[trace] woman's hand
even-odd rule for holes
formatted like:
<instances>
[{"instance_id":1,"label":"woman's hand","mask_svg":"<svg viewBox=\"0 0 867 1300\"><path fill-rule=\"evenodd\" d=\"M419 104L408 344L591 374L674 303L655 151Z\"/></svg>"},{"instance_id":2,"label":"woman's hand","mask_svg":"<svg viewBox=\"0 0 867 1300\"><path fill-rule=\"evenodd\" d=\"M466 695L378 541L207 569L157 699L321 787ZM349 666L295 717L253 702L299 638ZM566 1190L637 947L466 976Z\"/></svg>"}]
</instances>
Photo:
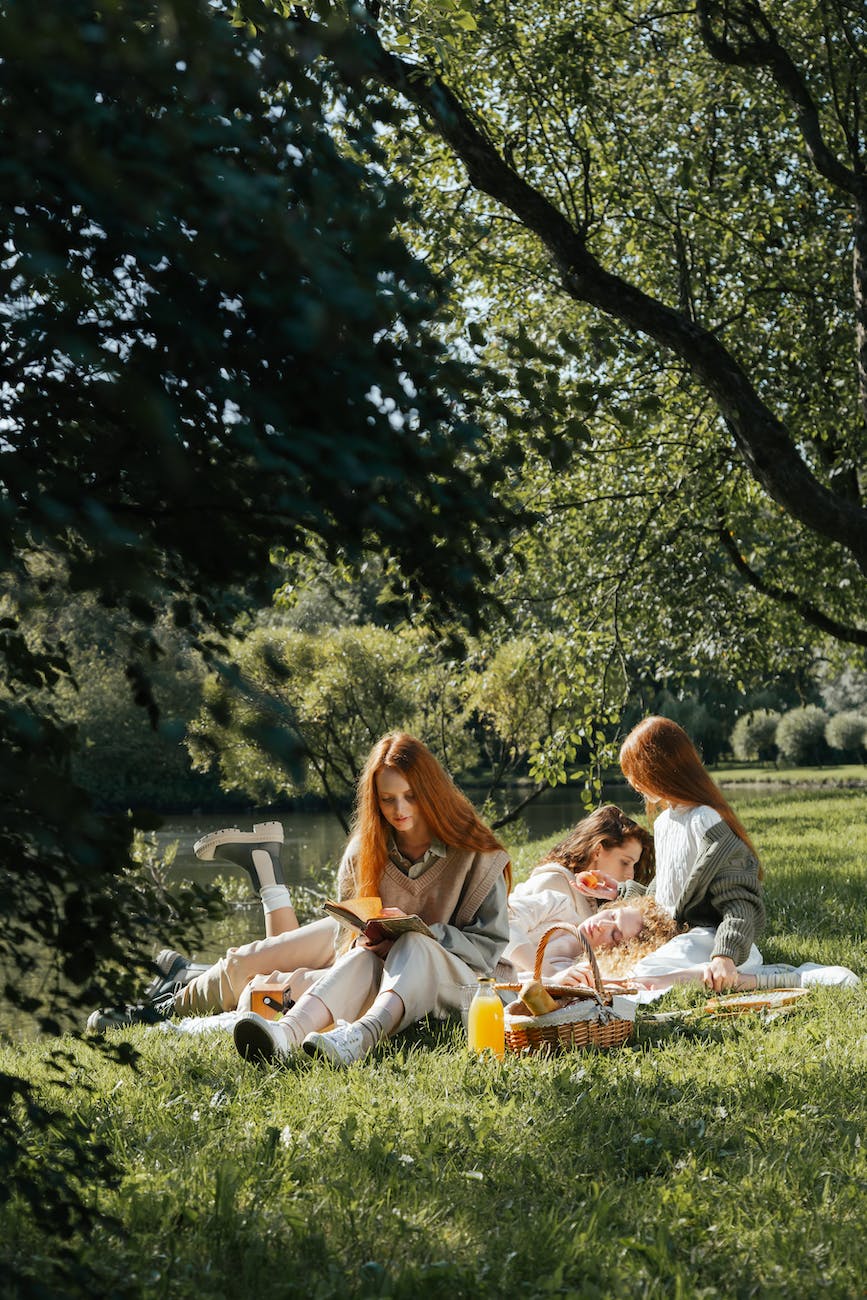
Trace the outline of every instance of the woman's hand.
<instances>
[{"instance_id":1,"label":"woman's hand","mask_svg":"<svg viewBox=\"0 0 867 1300\"><path fill-rule=\"evenodd\" d=\"M723 956L716 956L703 968L702 977L705 986L716 992L739 987L740 979L737 969L731 958Z\"/></svg>"},{"instance_id":2,"label":"woman's hand","mask_svg":"<svg viewBox=\"0 0 867 1300\"><path fill-rule=\"evenodd\" d=\"M390 938L382 940L378 942L374 942L362 934L357 941L356 946L366 949L374 954L384 960L387 956L395 940Z\"/></svg>"},{"instance_id":3,"label":"woman's hand","mask_svg":"<svg viewBox=\"0 0 867 1300\"><path fill-rule=\"evenodd\" d=\"M374 941L363 934L356 940L357 946L365 948L384 960L395 940L390 938ZM402 909L395 907L383 907L378 915L384 918L396 918L408 915Z\"/></svg>"},{"instance_id":4,"label":"woman's hand","mask_svg":"<svg viewBox=\"0 0 867 1300\"><path fill-rule=\"evenodd\" d=\"M589 966L583 963L576 963L563 972L561 976L558 976L557 982L565 986L583 986L595 988L595 984Z\"/></svg>"},{"instance_id":5,"label":"woman's hand","mask_svg":"<svg viewBox=\"0 0 867 1300\"><path fill-rule=\"evenodd\" d=\"M580 893L587 896L612 901L618 896L618 881L613 877L603 872L593 869L577 873L572 883L574 888Z\"/></svg>"}]
</instances>

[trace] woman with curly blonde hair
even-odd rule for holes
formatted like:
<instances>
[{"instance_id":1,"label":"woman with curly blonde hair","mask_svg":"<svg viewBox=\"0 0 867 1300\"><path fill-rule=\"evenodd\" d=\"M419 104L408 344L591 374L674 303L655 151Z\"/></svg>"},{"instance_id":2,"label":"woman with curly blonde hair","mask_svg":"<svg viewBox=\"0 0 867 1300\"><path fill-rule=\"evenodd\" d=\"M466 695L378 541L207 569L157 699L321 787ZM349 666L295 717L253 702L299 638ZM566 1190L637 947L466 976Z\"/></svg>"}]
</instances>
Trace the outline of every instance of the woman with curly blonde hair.
<instances>
[{"instance_id":1,"label":"woman with curly blonde hair","mask_svg":"<svg viewBox=\"0 0 867 1300\"><path fill-rule=\"evenodd\" d=\"M684 928L676 923L669 913L659 907L651 897L642 897L627 903L616 904L607 910L613 915L614 935L608 944L594 944L588 935L601 975L611 978L622 978L632 974L642 961L678 935ZM641 916L641 926L637 934L633 934L630 928L624 925L624 912L627 908ZM594 918L598 925L608 912L600 912L587 924L592 927Z\"/></svg>"},{"instance_id":2,"label":"woman with curly blonde hair","mask_svg":"<svg viewBox=\"0 0 867 1300\"><path fill-rule=\"evenodd\" d=\"M558 983L565 973L583 965L586 959L584 946L574 932L576 928L593 951L602 974L617 975L678 934L681 927L648 897L617 903L594 912L576 926L562 896L550 893L532 897L509 897L510 940L501 960L498 975L506 984L533 971L539 941L550 929L555 931L545 944L541 975ZM557 926L565 927L558 934Z\"/></svg>"},{"instance_id":3,"label":"woman with curly blonde hair","mask_svg":"<svg viewBox=\"0 0 867 1300\"><path fill-rule=\"evenodd\" d=\"M649 1000L676 984L706 982L706 972L715 944L715 929L707 926L687 927L678 923L649 896L618 902L581 925L581 929L593 949L602 978L627 980L642 991L641 1001ZM752 944L745 959L737 968L733 986L738 991L768 990L816 985L854 986L860 983L859 977L848 968L807 962L798 967L782 964L765 965L758 949ZM586 959L555 975L558 983L594 986L592 974Z\"/></svg>"}]
</instances>

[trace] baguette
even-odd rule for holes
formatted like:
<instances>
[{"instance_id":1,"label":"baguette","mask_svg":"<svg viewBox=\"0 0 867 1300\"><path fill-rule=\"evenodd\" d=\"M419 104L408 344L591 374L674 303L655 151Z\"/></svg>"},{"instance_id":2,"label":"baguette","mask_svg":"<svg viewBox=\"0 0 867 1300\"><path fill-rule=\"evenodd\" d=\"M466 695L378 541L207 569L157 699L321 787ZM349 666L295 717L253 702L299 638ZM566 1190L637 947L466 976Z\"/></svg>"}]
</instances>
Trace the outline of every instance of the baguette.
<instances>
[{"instance_id":1,"label":"baguette","mask_svg":"<svg viewBox=\"0 0 867 1300\"><path fill-rule=\"evenodd\" d=\"M534 1016L545 1014L555 1010L558 1004L539 980L529 980L522 985L519 992L519 998Z\"/></svg>"}]
</instances>

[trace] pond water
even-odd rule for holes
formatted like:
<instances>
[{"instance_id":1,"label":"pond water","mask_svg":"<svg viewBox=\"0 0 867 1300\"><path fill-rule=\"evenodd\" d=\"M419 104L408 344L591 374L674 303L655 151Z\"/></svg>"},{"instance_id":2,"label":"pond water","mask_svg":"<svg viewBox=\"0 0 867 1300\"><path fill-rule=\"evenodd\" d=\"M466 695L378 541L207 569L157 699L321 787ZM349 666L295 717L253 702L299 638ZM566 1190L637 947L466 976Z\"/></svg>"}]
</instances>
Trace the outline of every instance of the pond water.
<instances>
[{"instance_id":1,"label":"pond water","mask_svg":"<svg viewBox=\"0 0 867 1300\"><path fill-rule=\"evenodd\" d=\"M226 814L168 815L155 837L161 850L176 842L177 852L171 874L175 878L193 879L204 883L213 878L216 869L223 876L247 879L245 871L225 863L212 864L199 862L192 851L195 841L204 834L231 825L250 830L255 821L279 820L284 827L283 868L288 883L316 888L329 881L347 839L337 816L327 812L300 812L273 809L251 811L247 817ZM556 834L569 828L584 815L579 789L566 787L547 792L523 810L519 823L506 825L496 833L507 846ZM641 812L641 802L622 785L605 791L604 799L617 803L633 816Z\"/></svg>"}]
</instances>

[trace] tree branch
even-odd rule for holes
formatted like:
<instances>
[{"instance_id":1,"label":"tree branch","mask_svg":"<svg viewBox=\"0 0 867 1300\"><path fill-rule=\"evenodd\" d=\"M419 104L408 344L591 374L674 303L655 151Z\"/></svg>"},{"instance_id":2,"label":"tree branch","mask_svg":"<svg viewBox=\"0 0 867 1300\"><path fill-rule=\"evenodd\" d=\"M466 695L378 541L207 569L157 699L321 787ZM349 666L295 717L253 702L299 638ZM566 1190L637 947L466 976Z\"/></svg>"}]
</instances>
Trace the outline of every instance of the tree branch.
<instances>
[{"instance_id":1,"label":"tree branch","mask_svg":"<svg viewBox=\"0 0 867 1300\"><path fill-rule=\"evenodd\" d=\"M702 42L714 59L729 66L765 68L795 108L797 125L812 163L818 172L834 186L856 197L863 189L861 178L842 164L824 142L818 110L804 78L781 43L773 26L756 0L695 0ZM735 45L731 35L736 29L742 38ZM714 28L715 21L721 24L722 32Z\"/></svg>"},{"instance_id":2,"label":"tree branch","mask_svg":"<svg viewBox=\"0 0 867 1300\"><path fill-rule=\"evenodd\" d=\"M516 820L525 807L534 801L544 792L551 787L547 781L539 783L520 801L497 819L491 822L491 828L495 830Z\"/></svg>"},{"instance_id":3,"label":"tree branch","mask_svg":"<svg viewBox=\"0 0 867 1300\"><path fill-rule=\"evenodd\" d=\"M793 609L806 621L839 640L867 647L867 630L843 624L827 615L817 607L796 593L785 589L761 577L748 563L741 553L730 530L720 526L717 535L738 572L759 593Z\"/></svg>"},{"instance_id":4,"label":"tree branch","mask_svg":"<svg viewBox=\"0 0 867 1300\"><path fill-rule=\"evenodd\" d=\"M372 76L413 103L462 162L472 184L515 214L543 243L560 274L565 291L575 299L595 307L678 355L714 400L753 476L775 501L810 530L848 550L867 574L867 511L823 485L814 476L782 424L761 399L744 371L716 336L622 278L605 270L588 250L585 239L547 197L531 186L507 164L482 126L439 77L385 50L375 30L365 28Z\"/></svg>"}]
</instances>

